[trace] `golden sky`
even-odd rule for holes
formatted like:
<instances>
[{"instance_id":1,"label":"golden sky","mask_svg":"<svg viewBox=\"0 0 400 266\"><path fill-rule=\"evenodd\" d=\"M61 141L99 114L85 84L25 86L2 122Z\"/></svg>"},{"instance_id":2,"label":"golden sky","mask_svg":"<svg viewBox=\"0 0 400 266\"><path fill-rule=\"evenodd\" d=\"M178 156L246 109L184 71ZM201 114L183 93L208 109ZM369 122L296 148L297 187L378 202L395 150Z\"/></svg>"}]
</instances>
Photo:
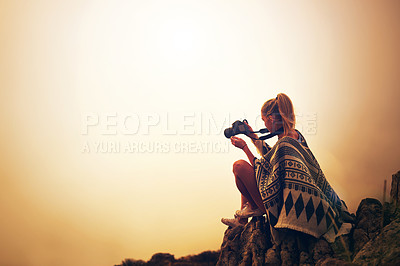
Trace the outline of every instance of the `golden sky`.
<instances>
[{"instance_id":1,"label":"golden sky","mask_svg":"<svg viewBox=\"0 0 400 266\"><path fill-rule=\"evenodd\" d=\"M234 148L222 134L224 128L237 119L247 118L253 128L261 128L260 109L264 102L282 91L291 97L297 114L298 128L303 133L332 186L354 213L362 197L382 198L384 181L400 169L399 121L400 75L400 2L396 1L147 1L6 1L0 1L0 98L1 118L0 219L1 246L0 265L113 265L126 258L147 259L155 252L168 252L179 256L219 249L226 226L220 223L220 217L232 217L240 202L232 174L234 160L245 159L244 153Z\"/></svg>"}]
</instances>

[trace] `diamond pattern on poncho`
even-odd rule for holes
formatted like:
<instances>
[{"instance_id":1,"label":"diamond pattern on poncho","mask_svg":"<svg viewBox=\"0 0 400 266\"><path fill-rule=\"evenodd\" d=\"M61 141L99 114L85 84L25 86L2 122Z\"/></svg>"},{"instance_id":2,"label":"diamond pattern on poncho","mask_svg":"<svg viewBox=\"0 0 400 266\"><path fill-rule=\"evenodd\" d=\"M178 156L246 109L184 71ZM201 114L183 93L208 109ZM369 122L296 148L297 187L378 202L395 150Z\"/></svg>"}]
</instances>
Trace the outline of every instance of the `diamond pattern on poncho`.
<instances>
[{"instance_id":1,"label":"diamond pattern on poncho","mask_svg":"<svg viewBox=\"0 0 400 266\"><path fill-rule=\"evenodd\" d=\"M275 226L278 220L271 212L269 212L269 216L270 224L273 226Z\"/></svg>"},{"instance_id":2,"label":"diamond pattern on poncho","mask_svg":"<svg viewBox=\"0 0 400 266\"><path fill-rule=\"evenodd\" d=\"M290 191L287 197L285 202L286 216L288 216L290 211L293 206L293 201L292 196Z\"/></svg>"},{"instance_id":3,"label":"diamond pattern on poncho","mask_svg":"<svg viewBox=\"0 0 400 266\"><path fill-rule=\"evenodd\" d=\"M300 194L295 204L295 209L297 218L299 218L299 217L302 212L304 208L304 204L303 202L302 195Z\"/></svg>"},{"instance_id":4,"label":"diamond pattern on poncho","mask_svg":"<svg viewBox=\"0 0 400 266\"><path fill-rule=\"evenodd\" d=\"M317 224L318 226L322 220L323 219L325 214L322 202L321 200L317 208L315 214L316 212Z\"/></svg>"},{"instance_id":5,"label":"diamond pattern on poncho","mask_svg":"<svg viewBox=\"0 0 400 266\"><path fill-rule=\"evenodd\" d=\"M311 196L305 208L306 212L307 220L308 222L314 213L314 207L312 198Z\"/></svg>"}]
</instances>

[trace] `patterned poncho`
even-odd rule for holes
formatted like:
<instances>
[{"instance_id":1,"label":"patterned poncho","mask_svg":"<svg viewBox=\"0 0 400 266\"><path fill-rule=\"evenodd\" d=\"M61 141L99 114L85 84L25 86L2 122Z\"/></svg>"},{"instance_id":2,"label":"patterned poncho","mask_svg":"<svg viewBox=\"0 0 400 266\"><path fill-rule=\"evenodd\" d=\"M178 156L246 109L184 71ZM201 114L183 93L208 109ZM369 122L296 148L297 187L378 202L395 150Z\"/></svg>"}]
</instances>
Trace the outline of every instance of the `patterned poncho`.
<instances>
[{"instance_id":1,"label":"patterned poncho","mask_svg":"<svg viewBox=\"0 0 400 266\"><path fill-rule=\"evenodd\" d=\"M275 145L271 148L264 142L258 140L254 142L259 152L262 156L260 159L255 159L255 165L256 179L263 202L267 211L267 215L271 228L271 234L276 242L280 242L279 233L279 229L285 228L290 229L308 234L318 238L322 236L332 243L338 235L348 233L351 228L351 224L344 224L340 217L340 213L347 210L347 208L329 184L324 175L317 161L310 150L303 136L297 131L301 135L302 143L288 136L280 138Z\"/></svg>"}]
</instances>

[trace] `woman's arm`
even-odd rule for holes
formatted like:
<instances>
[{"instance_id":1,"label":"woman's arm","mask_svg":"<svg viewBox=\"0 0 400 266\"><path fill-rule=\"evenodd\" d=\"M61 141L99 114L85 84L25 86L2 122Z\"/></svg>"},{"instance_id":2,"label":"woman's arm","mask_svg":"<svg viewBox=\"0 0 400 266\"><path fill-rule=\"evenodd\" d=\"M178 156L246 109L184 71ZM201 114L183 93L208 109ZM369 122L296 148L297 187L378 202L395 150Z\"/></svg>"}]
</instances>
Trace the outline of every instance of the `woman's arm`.
<instances>
[{"instance_id":1,"label":"woman's arm","mask_svg":"<svg viewBox=\"0 0 400 266\"><path fill-rule=\"evenodd\" d=\"M250 150L247 145L247 143L242 149L246 154L252 166L254 167L254 163L255 157Z\"/></svg>"},{"instance_id":2,"label":"woman's arm","mask_svg":"<svg viewBox=\"0 0 400 266\"><path fill-rule=\"evenodd\" d=\"M246 143L243 139L233 136L232 135L231 140L232 144L236 147L241 149L245 152L247 156L250 161L251 165L254 166L254 161L255 157L252 153L248 147Z\"/></svg>"},{"instance_id":3,"label":"woman's arm","mask_svg":"<svg viewBox=\"0 0 400 266\"><path fill-rule=\"evenodd\" d=\"M268 145L268 144L261 140L259 138L255 133L247 133L246 135L250 138L252 142L255 146L257 150L258 153L262 156L264 156L270 149L270 147ZM245 121L244 122L248 127L250 131L251 132L253 132L253 130L251 126Z\"/></svg>"}]
</instances>

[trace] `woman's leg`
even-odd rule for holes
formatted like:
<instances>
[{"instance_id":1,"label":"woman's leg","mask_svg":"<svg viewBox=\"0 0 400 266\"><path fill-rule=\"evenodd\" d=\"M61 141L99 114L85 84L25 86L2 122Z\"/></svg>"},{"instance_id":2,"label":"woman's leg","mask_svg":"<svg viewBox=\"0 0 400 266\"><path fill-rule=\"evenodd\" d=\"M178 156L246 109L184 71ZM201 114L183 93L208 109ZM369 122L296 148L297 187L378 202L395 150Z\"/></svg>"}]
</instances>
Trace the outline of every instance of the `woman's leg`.
<instances>
[{"instance_id":1,"label":"woman's leg","mask_svg":"<svg viewBox=\"0 0 400 266\"><path fill-rule=\"evenodd\" d=\"M242 193L241 196L241 208L239 209L243 209L248 202L248 200ZM242 224L246 224L248 222L248 218L240 218L239 221Z\"/></svg>"},{"instance_id":2,"label":"woman's leg","mask_svg":"<svg viewBox=\"0 0 400 266\"><path fill-rule=\"evenodd\" d=\"M257 207L265 213L266 211L259 191L256 182L254 170L252 166L247 162L243 160L239 160L234 163L233 168L233 172L235 176L237 186L242 195L242 207L247 202L249 202L251 208L256 209Z\"/></svg>"}]
</instances>

